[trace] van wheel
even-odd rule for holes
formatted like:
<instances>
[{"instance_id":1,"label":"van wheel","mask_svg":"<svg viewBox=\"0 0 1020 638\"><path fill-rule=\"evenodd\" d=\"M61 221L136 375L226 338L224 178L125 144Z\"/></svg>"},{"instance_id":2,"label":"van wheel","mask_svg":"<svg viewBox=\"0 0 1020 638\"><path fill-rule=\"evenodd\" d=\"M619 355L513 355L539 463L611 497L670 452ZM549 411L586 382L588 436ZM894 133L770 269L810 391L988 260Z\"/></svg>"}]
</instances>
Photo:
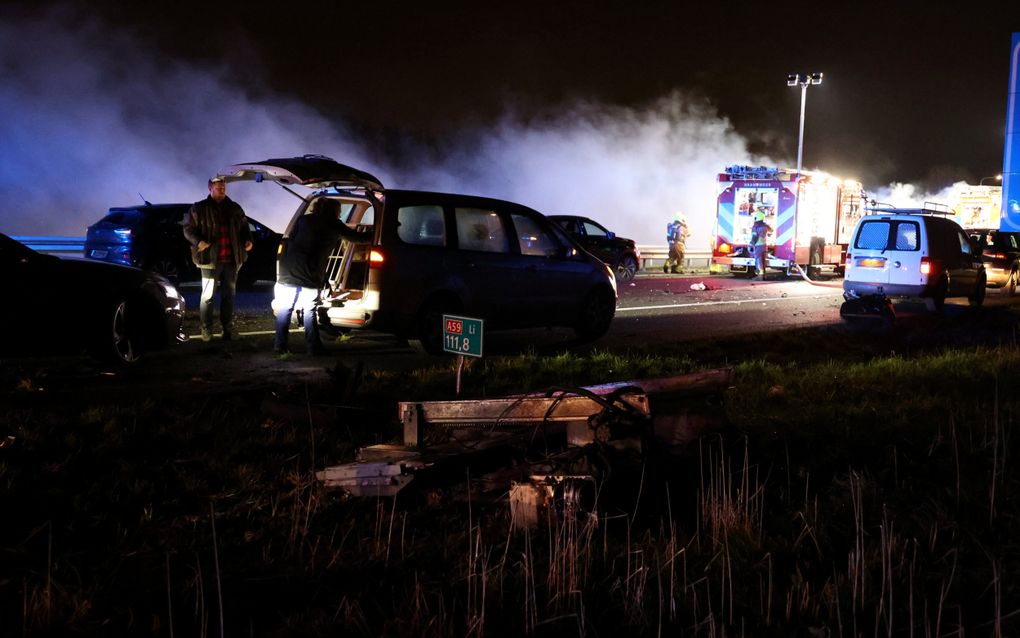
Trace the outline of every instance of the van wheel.
<instances>
[{"instance_id":1,"label":"van wheel","mask_svg":"<svg viewBox=\"0 0 1020 638\"><path fill-rule=\"evenodd\" d=\"M608 331L616 310L616 300L611 292L603 287L590 292L585 298L581 305L579 314L574 327L577 334L582 340L593 340L602 336Z\"/></svg>"},{"instance_id":2,"label":"van wheel","mask_svg":"<svg viewBox=\"0 0 1020 638\"><path fill-rule=\"evenodd\" d=\"M440 355L444 353L443 344L443 331L442 318L444 314L456 314L460 312L461 305L453 298L436 298L425 301L418 313L415 328L417 337L424 351L432 355Z\"/></svg>"},{"instance_id":3,"label":"van wheel","mask_svg":"<svg viewBox=\"0 0 1020 638\"><path fill-rule=\"evenodd\" d=\"M973 292L968 298L969 304L974 307L981 307L984 301L986 293L986 276L980 276L977 283L977 286Z\"/></svg>"},{"instance_id":4,"label":"van wheel","mask_svg":"<svg viewBox=\"0 0 1020 638\"><path fill-rule=\"evenodd\" d=\"M616 275L618 282L627 283L634 279L638 266L637 262L633 255L628 254L622 257L616 269Z\"/></svg>"}]
</instances>

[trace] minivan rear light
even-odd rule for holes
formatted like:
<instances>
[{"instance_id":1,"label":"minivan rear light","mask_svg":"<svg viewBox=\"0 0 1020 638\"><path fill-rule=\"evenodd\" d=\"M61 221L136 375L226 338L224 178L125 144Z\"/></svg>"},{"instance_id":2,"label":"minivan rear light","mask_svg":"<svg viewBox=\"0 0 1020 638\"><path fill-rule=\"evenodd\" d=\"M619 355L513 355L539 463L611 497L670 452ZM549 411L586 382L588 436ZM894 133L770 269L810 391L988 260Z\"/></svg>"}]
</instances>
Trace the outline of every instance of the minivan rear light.
<instances>
[{"instance_id":1,"label":"minivan rear light","mask_svg":"<svg viewBox=\"0 0 1020 638\"><path fill-rule=\"evenodd\" d=\"M845 267L851 267L852 265L852 258L853 260L852 254L848 252L846 255L845 263Z\"/></svg>"},{"instance_id":2,"label":"minivan rear light","mask_svg":"<svg viewBox=\"0 0 1020 638\"><path fill-rule=\"evenodd\" d=\"M922 257L920 265L920 274L927 275L931 274L933 269L931 260L927 257Z\"/></svg>"},{"instance_id":3,"label":"minivan rear light","mask_svg":"<svg viewBox=\"0 0 1020 638\"><path fill-rule=\"evenodd\" d=\"M378 250L374 249L370 251L369 258L369 264L370 268L374 268L381 267L385 261L383 253Z\"/></svg>"}]
</instances>

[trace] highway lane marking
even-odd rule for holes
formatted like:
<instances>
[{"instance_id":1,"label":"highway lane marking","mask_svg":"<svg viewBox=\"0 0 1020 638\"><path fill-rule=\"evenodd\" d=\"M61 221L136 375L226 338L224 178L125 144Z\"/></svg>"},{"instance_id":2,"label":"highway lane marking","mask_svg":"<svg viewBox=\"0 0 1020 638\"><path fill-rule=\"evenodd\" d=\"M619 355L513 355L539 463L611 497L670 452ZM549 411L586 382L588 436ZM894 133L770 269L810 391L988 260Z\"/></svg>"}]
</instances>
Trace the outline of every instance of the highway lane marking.
<instances>
[{"instance_id":1,"label":"highway lane marking","mask_svg":"<svg viewBox=\"0 0 1020 638\"><path fill-rule=\"evenodd\" d=\"M764 303L772 301L784 301L796 299L819 299L825 297L821 295L799 295L797 296L790 296L767 298L738 300L695 302L691 303L632 307L621 307L617 308L617 312L664 309L728 305L736 305L750 303Z\"/></svg>"}]
</instances>

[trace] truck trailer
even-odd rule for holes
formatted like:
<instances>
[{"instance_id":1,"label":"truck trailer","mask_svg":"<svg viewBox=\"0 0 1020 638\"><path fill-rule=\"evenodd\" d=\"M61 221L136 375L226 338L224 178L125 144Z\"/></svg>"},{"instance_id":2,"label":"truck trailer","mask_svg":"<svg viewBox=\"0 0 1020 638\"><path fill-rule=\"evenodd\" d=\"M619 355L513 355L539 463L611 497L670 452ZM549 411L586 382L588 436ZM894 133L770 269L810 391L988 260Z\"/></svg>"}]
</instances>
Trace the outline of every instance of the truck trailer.
<instances>
[{"instance_id":1,"label":"truck trailer","mask_svg":"<svg viewBox=\"0 0 1020 638\"><path fill-rule=\"evenodd\" d=\"M774 231L767 244L767 267L788 275L794 274L796 264L816 273L824 268L842 272L848 242L858 219L864 212L866 194L861 183L855 180L843 180L821 172L768 167L728 166L718 177L717 218L712 260L714 269L754 276L754 262L749 245L754 212L765 212L765 221Z\"/></svg>"},{"instance_id":2,"label":"truck trailer","mask_svg":"<svg viewBox=\"0 0 1020 638\"><path fill-rule=\"evenodd\" d=\"M1001 213L1002 188L998 186L971 185L964 183L955 184L951 193L949 207L956 213L954 218L964 229L1000 229Z\"/></svg>"}]
</instances>

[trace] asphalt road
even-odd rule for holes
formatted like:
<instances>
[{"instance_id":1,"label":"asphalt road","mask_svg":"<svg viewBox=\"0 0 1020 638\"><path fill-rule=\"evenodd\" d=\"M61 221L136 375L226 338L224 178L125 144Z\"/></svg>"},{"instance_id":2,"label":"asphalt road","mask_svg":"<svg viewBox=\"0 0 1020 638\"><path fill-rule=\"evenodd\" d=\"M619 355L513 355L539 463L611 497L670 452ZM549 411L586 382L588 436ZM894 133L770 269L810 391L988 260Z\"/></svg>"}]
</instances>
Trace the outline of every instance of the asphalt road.
<instances>
[{"instance_id":1,"label":"asphalt road","mask_svg":"<svg viewBox=\"0 0 1020 638\"><path fill-rule=\"evenodd\" d=\"M98 399L126 396L199 396L264 388L268 393L282 384L318 383L360 364L369 370L396 371L451 365L453 356L428 356L413 343L370 331L355 331L351 336L327 343L328 355L315 357L303 353L300 330L291 335L295 353L281 357L272 351L273 327L270 305L272 286L239 292L237 307L238 339L226 343L217 337L207 344L198 339L198 287L183 287L187 308L185 327L192 340L168 350L147 355L139 363L122 369L78 356L3 361L4 401L50 400L63 393ZM608 334L595 342L579 342L571 329L539 329L486 333L484 355L581 353L593 350L624 352L638 347L647 352L678 352L713 349L728 340L740 348L745 335L815 328L832 333L848 330L838 314L842 300L840 279L814 285L801 279L758 282L727 276L644 274L620 289L617 315ZM931 343L1004 343L1020 331L1020 296L1009 300L990 290L984 310L971 312L965 299L950 299L943 314L930 313L921 305L897 305L898 343L873 345L889 351L925 340ZM850 348L869 347L865 341L850 340Z\"/></svg>"},{"instance_id":2,"label":"asphalt road","mask_svg":"<svg viewBox=\"0 0 1020 638\"><path fill-rule=\"evenodd\" d=\"M692 340L836 322L840 322L838 310L842 301L840 280L813 285L801 280L778 279L761 282L727 276L702 276L646 274L620 287L617 314L609 333L597 342L599 346L609 348L625 346L637 339L649 345L662 341ZM271 336L273 328L270 308L273 287L266 285L238 293L236 311L242 338L260 339ZM569 347L579 344L570 329L540 329L486 334L486 345L500 349L519 347ZM390 349L401 342L391 337L369 331L359 331L336 346L339 351L364 348L374 344L380 347L389 342ZM198 339L198 289L186 286L183 290L187 305L186 332L194 339ZM295 349L300 350L301 337L296 334Z\"/></svg>"},{"instance_id":3,"label":"asphalt road","mask_svg":"<svg viewBox=\"0 0 1020 638\"><path fill-rule=\"evenodd\" d=\"M647 346L663 343L718 338L831 324L843 324L838 312L842 302L842 278L823 278L813 283L802 279L775 278L762 282L725 275L665 275L656 273L639 275L631 284L621 284L616 317L608 334L594 343L595 347L613 349L640 343ZM525 348L556 349L584 347L569 329L540 329L486 334L486 353L501 354ZM271 341L272 325L270 306L272 287L265 286L252 290L239 292L237 306L242 337ZM362 330L332 347L339 354L353 354L374 349L380 354L407 349L404 343L392 337ZM197 311L198 289L184 289L189 311L185 330L196 339L198 335ZM897 317L907 320L929 313L922 304L897 303ZM1020 296L1009 300L990 288L986 301L987 307L1000 307L1020 303ZM967 307L967 299L948 299L946 312L951 314ZM301 335L295 335L296 350L300 348Z\"/></svg>"}]
</instances>

